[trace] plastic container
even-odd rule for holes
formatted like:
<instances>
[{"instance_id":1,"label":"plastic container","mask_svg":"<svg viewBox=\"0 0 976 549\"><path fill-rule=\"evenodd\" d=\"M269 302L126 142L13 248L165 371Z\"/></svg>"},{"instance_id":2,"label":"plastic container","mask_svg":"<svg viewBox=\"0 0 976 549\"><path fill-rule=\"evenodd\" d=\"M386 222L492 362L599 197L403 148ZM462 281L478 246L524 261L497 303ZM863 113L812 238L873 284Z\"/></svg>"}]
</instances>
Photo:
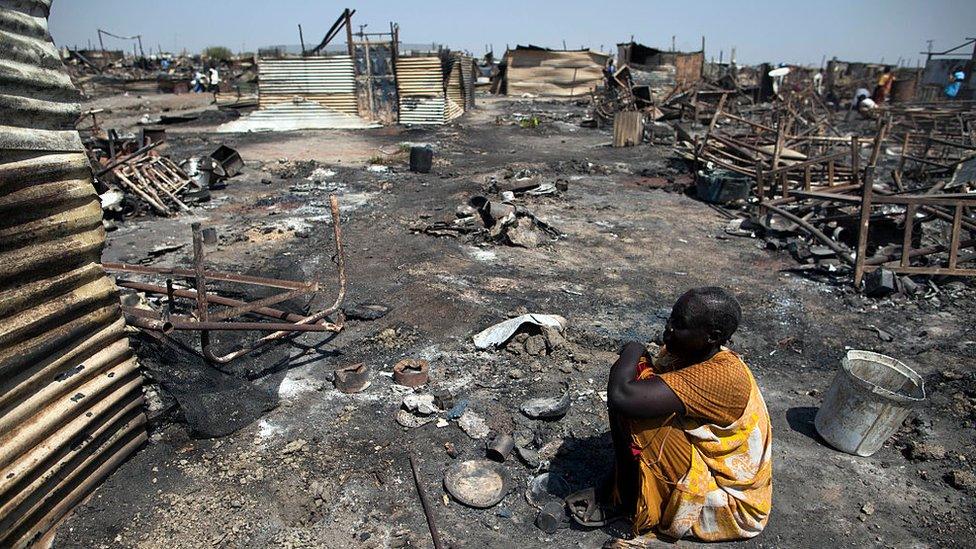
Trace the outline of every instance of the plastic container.
<instances>
[{"instance_id":1,"label":"plastic container","mask_svg":"<svg viewBox=\"0 0 976 549\"><path fill-rule=\"evenodd\" d=\"M428 147L422 146L413 146L410 150L410 171L418 173L428 173L431 171L433 156L433 150Z\"/></svg>"},{"instance_id":2,"label":"plastic container","mask_svg":"<svg viewBox=\"0 0 976 549\"><path fill-rule=\"evenodd\" d=\"M749 177L732 171L719 169L710 173L699 172L696 183L696 194L699 199L709 203L724 204L738 200L747 200L750 194L752 181Z\"/></svg>"},{"instance_id":3,"label":"plastic container","mask_svg":"<svg viewBox=\"0 0 976 549\"><path fill-rule=\"evenodd\" d=\"M860 456L869 456L875 453L891 435L895 433L911 410L925 399L924 384L921 376L901 362L891 357L867 351L851 350L842 361L841 369L834 378L815 417L815 427L824 440L838 450Z\"/></svg>"}]
</instances>

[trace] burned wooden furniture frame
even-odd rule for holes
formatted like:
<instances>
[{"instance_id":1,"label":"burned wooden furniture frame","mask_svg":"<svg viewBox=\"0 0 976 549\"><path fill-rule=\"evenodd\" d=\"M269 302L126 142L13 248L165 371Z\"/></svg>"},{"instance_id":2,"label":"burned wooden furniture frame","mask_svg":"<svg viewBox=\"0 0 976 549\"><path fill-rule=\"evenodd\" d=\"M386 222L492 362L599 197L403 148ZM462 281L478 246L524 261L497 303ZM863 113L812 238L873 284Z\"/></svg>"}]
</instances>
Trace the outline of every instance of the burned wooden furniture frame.
<instances>
[{"instance_id":1,"label":"burned wooden furniture frame","mask_svg":"<svg viewBox=\"0 0 976 549\"><path fill-rule=\"evenodd\" d=\"M976 219L969 213L976 205L976 194L876 194L872 184L865 184L862 191L858 243L855 260L854 285L859 288L865 274L883 267L897 274L926 275L976 276L976 265L967 268L961 264L976 260L976 253L960 254L962 250L976 246L976 240L971 237L976 228ZM903 238L900 252L897 256L885 255L867 258L867 249L870 232L871 212L874 205L897 205L905 208ZM949 223L948 245L940 243L916 248L912 247L916 218L918 213L925 213ZM912 260L917 260L924 257L933 259L936 255L948 254L944 264L936 266L912 264Z\"/></svg>"},{"instance_id":2,"label":"burned wooden furniture frame","mask_svg":"<svg viewBox=\"0 0 976 549\"><path fill-rule=\"evenodd\" d=\"M152 267L114 263L102 263L107 271L119 273L148 274L182 277L194 282L194 290L174 288L170 277L165 286L124 279L117 280L117 286L147 293L167 296L166 308L161 315L147 309L123 307L127 323L143 329L166 333L176 330L200 331L202 356L212 363L224 364L273 342L304 332L340 332L343 328L341 315L335 323L326 319L338 312L346 293L346 279L338 199L331 195L330 202L336 251L335 260L337 266L338 292L335 300L329 307L309 315L300 315L273 308L273 305L301 296L317 292L320 285L316 282L282 280L208 270L204 268L203 234L199 223L193 223L193 269ZM207 287L207 281L221 281L286 290L274 295L248 302L211 294ZM258 331L271 332L251 344L224 354L219 354L211 340L211 331ZM171 313L176 298L191 300L196 307L191 316L179 316ZM274 319L274 322L231 320L247 316L258 316ZM222 310L211 311L211 305L225 306Z\"/></svg>"}]
</instances>

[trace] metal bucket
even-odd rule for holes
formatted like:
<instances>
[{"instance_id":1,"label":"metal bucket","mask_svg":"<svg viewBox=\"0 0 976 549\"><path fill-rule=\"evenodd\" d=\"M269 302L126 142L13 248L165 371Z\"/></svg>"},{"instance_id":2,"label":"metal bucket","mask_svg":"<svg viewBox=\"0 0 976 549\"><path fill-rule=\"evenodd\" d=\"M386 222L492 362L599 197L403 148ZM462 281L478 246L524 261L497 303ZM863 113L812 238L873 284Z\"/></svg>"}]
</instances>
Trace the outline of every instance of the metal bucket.
<instances>
[{"instance_id":1,"label":"metal bucket","mask_svg":"<svg viewBox=\"0 0 976 549\"><path fill-rule=\"evenodd\" d=\"M921 376L901 362L890 357L869 351L851 350L842 361L842 367L833 380L816 415L815 426L820 435L834 448L854 455L869 456L875 453L892 434L898 429L913 407L925 399L924 384Z\"/></svg>"},{"instance_id":2,"label":"metal bucket","mask_svg":"<svg viewBox=\"0 0 976 549\"><path fill-rule=\"evenodd\" d=\"M709 203L724 204L739 200L747 200L751 190L751 179L747 176L723 169L719 169L709 173L699 171L696 183L696 194L699 199Z\"/></svg>"}]
</instances>

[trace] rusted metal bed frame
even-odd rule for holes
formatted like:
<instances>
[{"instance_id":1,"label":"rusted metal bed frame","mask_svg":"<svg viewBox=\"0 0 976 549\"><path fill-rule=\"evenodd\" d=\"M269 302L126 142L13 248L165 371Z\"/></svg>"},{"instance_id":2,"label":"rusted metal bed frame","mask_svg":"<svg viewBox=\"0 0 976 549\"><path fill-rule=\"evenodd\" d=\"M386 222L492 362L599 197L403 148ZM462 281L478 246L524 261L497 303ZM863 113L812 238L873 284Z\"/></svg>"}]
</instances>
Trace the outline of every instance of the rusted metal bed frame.
<instances>
[{"instance_id":1,"label":"rusted metal bed frame","mask_svg":"<svg viewBox=\"0 0 976 549\"><path fill-rule=\"evenodd\" d=\"M276 309L270 306L320 290L317 282L293 281L214 271L205 269L202 231L199 223L193 223L193 269L139 266L116 263L102 263L107 271L119 273L148 274L181 277L194 281L194 290L173 289L172 278L167 279L166 286L121 279L116 282L118 286L148 293L167 295L167 305L161 316L143 308L123 307L127 323L144 329L167 333L177 330L200 331L202 355L210 362L224 364L271 343L302 332L339 332L344 328L341 314L335 323L326 319L338 312L346 294L346 278L338 198L330 195L330 203L339 287L336 298L330 306L313 314L304 316ZM287 290L271 296L247 302L208 293L207 284L210 280L231 282ZM211 331L262 331L271 332L243 348L220 355L211 340ZM175 298L195 301L196 307L191 316L172 315ZM273 318L278 322L236 321L230 320L247 315ZM210 311L211 304L228 307L218 311Z\"/></svg>"}]
</instances>

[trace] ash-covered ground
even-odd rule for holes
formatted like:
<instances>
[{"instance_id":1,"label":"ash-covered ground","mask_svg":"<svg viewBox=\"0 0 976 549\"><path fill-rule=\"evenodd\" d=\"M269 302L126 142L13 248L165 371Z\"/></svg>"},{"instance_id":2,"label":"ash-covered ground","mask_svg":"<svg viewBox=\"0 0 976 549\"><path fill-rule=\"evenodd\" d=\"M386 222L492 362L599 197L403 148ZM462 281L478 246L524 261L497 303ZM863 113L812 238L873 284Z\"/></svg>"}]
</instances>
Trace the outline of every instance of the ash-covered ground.
<instances>
[{"instance_id":1,"label":"ash-covered ground","mask_svg":"<svg viewBox=\"0 0 976 549\"><path fill-rule=\"evenodd\" d=\"M664 144L611 149L609 131L579 127L583 107L567 102L484 99L477 110L442 128L217 135L206 122L171 127L164 152L177 159L208 153L222 143L239 150L248 167L191 214L167 220L149 216L122 220L108 238L105 261L139 262L157 250L153 265L190 265L190 222L216 228L219 242L207 248L208 264L226 270L284 278L320 280L324 288L311 303L289 303L295 311L327 305L336 291L328 195L340 198L349 285L345 306L376 302L390 311L376 320L350 320L339 335L308 334L217 369L190 353L143 336L133 338L152 388L151 442L116 471L59 529L55 547L428 547L432 545L406 456L414 454L442 536L452 547L598 547L609 537L604 531L565 528L550 536L533 526L537 510L524 497L531 479L545 470L564 479L568 490L595 484L609 471L611 450L602 393L614 352L627 340L651 341L660 333L674 299L691 286L718 285L733 289L743 305L744 320L731 345L752 367L765 396L774 425L774 511L765 533L736 547L931 547L976 545L973 467L976 456L974 286L942 280L927 297L870 299L853 291L848 280L818 281L788 271L797 265L784 251L767 251L760 240L726 235L727 218L678 190L689 182L688 170ZM865 459L835 451L819 440L811 421L847 349L873 350L901 359L924 376L929 399L878 453ZM407 390L392 383L392 365L404 357L430 360L430 384L416 391L448 390L495 433L512 433L528 458L509 457L510 492L497 506L482 510L467 508L445 495L442 475L455 461L484 458L485 439L473 439L442 411L421 427L404 428L395 419ZM479 195L497 201L497 183L522 178L565 182L565 192L515 198L518 205L560 233L544 233L539 247L513 247L475 233L435 237L422 229L455 218L458 207ZM484 328L523 312L561 315L569 321L564 341L550 349L523 341L498 350L476 351L470 337ZM518 408L525 399L557 392L568 381L573 403L560 420L529 420ZM332 388L333 369L360 361L371 367L371 384L362 393L347 395ZM432 174L409 173L403 143L430 143L436 151ZM105 125L132 123L153 104L119 99ZM256 334L238 334L218 340L224 348ZM539 125L513 123L518 114L538 116ZM181 338L191 349L199 344L191 334Z\"/></svg>"}]
</instances>

